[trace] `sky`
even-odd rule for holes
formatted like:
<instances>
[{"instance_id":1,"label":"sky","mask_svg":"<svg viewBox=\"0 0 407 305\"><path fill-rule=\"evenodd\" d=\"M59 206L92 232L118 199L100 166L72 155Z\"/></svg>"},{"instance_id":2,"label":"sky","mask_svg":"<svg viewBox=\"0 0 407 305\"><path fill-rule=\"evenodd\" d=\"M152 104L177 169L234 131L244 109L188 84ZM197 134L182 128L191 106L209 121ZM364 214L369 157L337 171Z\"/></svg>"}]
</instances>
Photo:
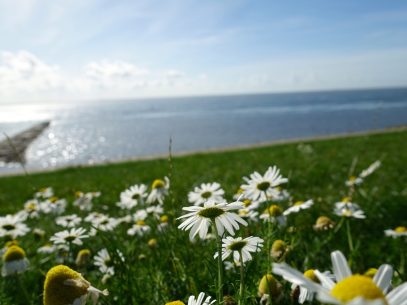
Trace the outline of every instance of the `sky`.
<instances>
[{"instance_id":1,"label":"sky","mask_svg":"<svg viewBox=\"0 0 407 305\"><path fill-rule=\"evenodd\" d=\"M407 87L407 0L348 0L338 1L316 0L131 0L50 0L0 0L0 103L39 102L177 96L304 91L357 88Z\"/></svg>"}]
</instances>

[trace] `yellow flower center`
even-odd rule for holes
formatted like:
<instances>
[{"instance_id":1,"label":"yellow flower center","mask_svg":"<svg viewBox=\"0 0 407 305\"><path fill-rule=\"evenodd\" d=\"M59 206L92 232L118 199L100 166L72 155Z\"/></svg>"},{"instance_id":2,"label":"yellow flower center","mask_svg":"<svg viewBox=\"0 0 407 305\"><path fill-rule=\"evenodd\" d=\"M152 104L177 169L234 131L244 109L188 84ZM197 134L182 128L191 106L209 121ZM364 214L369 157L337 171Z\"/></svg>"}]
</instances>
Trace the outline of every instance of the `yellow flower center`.
<instances>
[{"instance_id":1,"label":"yellow flower center","mask_svg":"<svg viewBox=\"0 0 407 305\"><path fill-rule=\"evenodd\" d=\"M375 268L370 268L363 274L368 277L373 278L377 272L377 269Z\"/></svg>"},{"instance_id":2,"label":"yellow flower center","mask_svg":"<svg viewBox=\"0 0 407 305\"><path fill-rule=\"evenodd\" d=\"M202 198L207 199L211 197L212 193L213 192L207 191L205 193L204 191L201 195Z\"/></svg>"},{"instance_id":3,"label":"yellow flower center","mask_svg":"<svg viewBox=\"0 0 407 305\"><path fill-rule=\"evenodd\" d=\"M56 203L58 201L58 197L54 196L49 199L51 203Z\"/></svg>"},{"instance_id":4,"label":"yellow flower center","mask_svg":"<svg viewBox=\"0 0 407 305\"><path fill-rule=\"evenodd\" d=\"M320 282L316 275L315 274L314 270L312 269L310 269L304 272L304 276L314 282L319 283L320 283Z\"/></svg>"},{"instance_id":5,"label":"yellow flower center","mask_svg":"<svg viewBox=\"0 0 407 305\"><path fill-rule=\"evenodd\" d=\"M381 289L374 283L372 279L366 276L360 275L354 275L344 279L336 284L331 291L331 295L337 299L342 302L348 302L358 297L362 297L366 300L383 300L387 304L386 299Z\"/></svg>"},{"instance_id":6,"label":"yellow flower center","mask_svg":"<svg viewBox=\"0 0 407 305\"><path fill-rule=\"evenodd\" d=\"M245 199L244 201L243 199L243 203L245 207L247 207L251 205L252 201L249 199Z\"/></svg>"},{"instance_id":7,"label":"yellow flower center","mask_svg":"<svg viewBox=\"0 0 407 305\"><path fill-rule=\"evenodd\" d=\"M225 211L219 208L215 207L207 207L198 212L198 215L205 218L215 219L217 217L225 213Z\"/></svg>"},{"instance_id":8,"label":"yellow flower center","mask_svg":"<svg viewBox=\"0 0 407 305\"><path fill-rule=\"evenodd\" d=\"M397 227L394 231L398 233L402 233L407 232L407 228L403 226L398 226L400 227Z\"/></svg>"},{"instance_id":9,"label":"yellow flower center","mask_svg":"<svg viewBox=\"0 0 407 305\"><path fill-rule=\"evenodd\" d=\"M272 295L274 295L278 293L278 287L277 282L271 274L266 274L268 275L264 275L259 284L258 291L261 296L265 294Z\"/></svg>"},{"instance_id":10,"label":"yellow flower center","mask_svg":"<svg viewBox=\"0 0 407 305\"><path fill-rule=\"evenodd\" d=\"M35 203L31 202L27 205L26 209L29 211L33 211L37 210L37 205Z\"/></svg>"},{"instance_id":11,"label":"yellow flower center","mask_svg":"<svg viewBox=\"0 0 407 305\"><path fill-rule=\"evenodd\" d=\"M160 218L161 223L168 223L169 219L167 215L162 215Z\"/></svg>"},{"instance_id":12,"label":"yellow flower center","mask_svg":"<svg viewBox=\"0 0 407 305\"><path fill-rule=\"evenodd\" d=\"M347 203L351 202L351 198L349 197L344 197L342 200L343 203Z\"/></svg>"},{"instance_id":13,"label":"yellow flower center","mask_svg":"<svg viewBox=\"0 0 407 305\"><path fill-rule=\"evenodd\" d=\"M294 203L294 206L299 206L303 204L305 202L303 201L298 201Z\"/></svg>"},{"instance_id":14,"label":"yellow flower center","mask_svg":"<svg viewBox=\"0 0 407 305\"><path fill-rule=\"evenodd\" d=\"M268 211L270 216L275 217L277 217L281 215L282 213L282 211L280 207L276 205L272 205L272 207L271 205Z\"/></svg>"},{"instance_id":15,"label":"yellow flower center","mask_svg":"<svg viewBox=\"0 0 407 305\"><path fill-rule=\"evenodd\" d=\"M176 301L174 301L166 303L165 305L185 305L182 301L178 300Z\"/></svg>"},{"instance_id":16,"label":"yellow flower center","mask_svg":"<svg viewBox=\"0 0 407 305\"><path fill-rule=\"evenodd\" d=\"M152 188L155 189L159 189L164 188L165 184L165 182L163 180L159 179L155 179L152 184Z\"/></svg>"},{"instance_id":17,"label":"yellow flower center","mask_svg":"<svg viewBox=\"0 0 407 305\"><path fill-rule=\"evenodd\" d=\"M136 225L142 226L146 225L145 224L144 220L138 220L136 223Z\"/></svg>"},{"instance_id":18,"label":"yellow flower center","mask_svg":"<svg viewBox=\"0 0 407 305\"><path fill-rule=\"evenodd\" d=\"M356 176L350 176L349 179L350 182L354 182L357 178Z\"/></svg>"},{"instance_id":19,"label":"yellow flower center","mask_svg":"<svg viewBox=\"0 0 407 305\"><path fill-rule=\"evenodd\" d=\"M81 275L81 274L73 270L66 266L62 265L58 265L50 269L47 274L44 285L44 292L43 297L44 305L61 305L72 304L74 300L83 296L87 294L90 283L85 280Z\"/></svg>"},{"instance_id":20,"label":"yellow flower center","mask_svg":"<svg viewBox=\"0 0 407 305\"><path fill-rule=\"evenodd\" d=\"M3 261L6 262L10 262L24 259L26 256L25 251L20 247L16 245L12 245L14 246L10 246L3 255Z\"/></svg>"},{"instance_id":21,"label":"yellow flower center","mask_svg":"<svg viewBox=\"0 0 407 305\"><path fill-rule=\"evenodd\" d=\"M258 184L257 185L257 189L261 191L265 191L270 187L270 183L267 181L263 181L265 182L262 182Z\"/></svg>"},{"instance_id":22,"label":"yellow flower center","mask_svg":"<svg viewBox=\"0 0 407 305\"><path fill-rule=\"evenodd\" d=\"M331 219L325 216L321 216L317 218L316 225L319 227L327 226L333 223Z\"/></svg>"},{"instance_id":23,"label":"yellow flower center","mask_svg":"<svg viewBox=\"0 0 407 305\"><path fill-rule=\"evenodd\" d=\"M271 251L276 252L284 252L286 248L286 243L282 240L275 240L272 245Z\"/></svg>"},{"instance_id":24,"label":"yellow flower center","mask_svg":"<svg viewBox=\"0 0 407 305\"><path fill-rule=\"evenodd\" d=\"M242 240L238 241L236 241L227 246L228 249L232 251L240 251L247 243L246 241Z\"/></svg>"}]
</instances>

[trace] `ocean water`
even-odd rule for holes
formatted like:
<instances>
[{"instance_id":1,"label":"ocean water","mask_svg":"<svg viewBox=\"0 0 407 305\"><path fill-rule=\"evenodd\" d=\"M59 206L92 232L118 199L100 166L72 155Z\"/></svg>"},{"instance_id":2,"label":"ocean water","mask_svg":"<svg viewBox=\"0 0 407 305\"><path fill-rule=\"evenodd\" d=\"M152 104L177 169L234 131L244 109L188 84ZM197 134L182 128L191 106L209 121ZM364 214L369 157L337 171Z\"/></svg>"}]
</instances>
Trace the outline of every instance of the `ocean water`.
<instances>
[{"instance_id":1,"label":"ocean water","mask_svg":"<svg viewBox=\"0 0 407 305\"><path fill-rule=\"evenodd\" d=\"M24 105L0 104L0 140L4 138L4 133L10 136L44 120L51 120L51 125L41 136L34 141L27 151L27 169L41 169L81 164L88 164L139 157L168 154L169 141L172 137L172 149L174 153L270 142L278 140L337 134L398 126L407 124L407 89L337 91L325 92L199 97L170 98L82 102L75 102L63 104ZM20 165L0 163L0 173L19 171Z\"/></svg>"}]
</instances>

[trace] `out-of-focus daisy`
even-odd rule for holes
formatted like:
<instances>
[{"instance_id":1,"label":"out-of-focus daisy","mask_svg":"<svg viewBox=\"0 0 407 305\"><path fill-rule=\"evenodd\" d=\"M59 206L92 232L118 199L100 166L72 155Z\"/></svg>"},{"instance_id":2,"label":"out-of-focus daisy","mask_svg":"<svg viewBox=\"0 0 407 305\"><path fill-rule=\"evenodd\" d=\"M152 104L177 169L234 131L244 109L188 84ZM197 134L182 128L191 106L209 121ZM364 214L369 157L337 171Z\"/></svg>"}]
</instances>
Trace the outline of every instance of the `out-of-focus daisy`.
<instances>
[{"instance_id":1,"label":"out-of-focus daisy","mask_svg":"<svg viewBox=\"0 0 407 305\"><path fill-rule=\"evenodd\" d=\"M315 202L311 199L308 200L304 202L303 201L299 201L295 202L293 206L290 207L283 212L283 215L286 216L292 213L297 213L301 210L310 208L314 203Z\"/></svg>"},{"instance_id":2,"label":"out-of-focus daisy","mask_svg":"<svg viewBox=\"0 0 407 305\"><path fill-rule=\"evenodd\" d=\"M108 215L102 215L104 216L95 219L91 222L92 228L93 226L92 230L107 232L114 230L119 223L119 220L115 218L111 217L106 216ZM96 235L94 234L89 234L92 235ZM95 233L97 232L92 232Z\"/></svg>"},{"instance_id":3,"label":"out-of-focus daisy","mask_svg":"<svg viewBox=\"0 0 407 305\"><path fill-rule=\"evenodd\" d=\"M363 181L364 180L360 177L352 176L351 175L345 183L348 186L360 185Z\"/></svg>"},{"instance_id":4,"label":"out-of-focus daisy","mask_svg":"<svg viewBox=\"0 0 407 305\"><path fill-rule=\"evenodd\" d=\"M76 214L72 214L72 215L61 216L56 218L56 224L57 224L63 227L70 228L75 227L81 223L82 219L78 216Z\"/></svg>"},{"instance_id":5,"label":"out-of-focus daisy","mask_svg":"<svg viewBox=\"0 0 407 305\"><path fill-rule=\"evenodd\" d=\"M233 261L240 261L240 256L242 256L243 263L252 260L251 252L260 252L263 245L264 240L258 237L251 236L244 239L240 237L235 238L228 236L222 240L222 260L224 260L233 254ZM214 254L214 258L218 257L218 253Z\"/></svg>"},{"instance_id":6,"label":"out-of-focus daisy","mask_svg":"<svg viewBox=\"0 0 407 305\"><path fill-rule=\"evenodd\" d=\"M2 276L7 276L12 275L26 271L29 265L29 263L26 257L25 251L20 247L16 245L15 245L8 247L2 258L3 262L2 271L1 270Z\"/></svg>"},{"instance_id":7,"label":"out-of-focus daisy","mask_svg":"<svg viewBox=\"0 0 407 305\"><path fill-rule=\"evenodd\" d=\"M147 203L150 204L158 202L159 204L163 204L163 202L164 198L168 195L170 184L169 178L164 176L164 180L158 179L154 180L152 184L152 189L146 200Z\"/></svg>"},{"instance_id":8,"label":"out-of-focus daisy","mask_svg":"<svg viewBox=\"0 0 407 305\"><path fill-rule=\"evenodd\" d=\"M259 218L259 213L256 211L246 208L243 209L239 209L238 213L240 214L238 215L247 220L248 220L252 221L257 222Z\"/></svg>"},{"instance_id":9,"label":"out-of-focus daisy","mask_svg":"<svg viewBox=\"0 0 407 305\"><path fill-rule=\"evenodd\" d=\"M290 248L283 240L279 240L279 239L273 242L270 252L272 258L273 257L277 261L284 257L288 252L290 249Z\"/></svg>"},{"instance_id":10,"label":"out-of-focus daisy","mask_svg":"<svg viewBox=\"0 0 407 305\"><path fill-rule=\"evenodd\" d=\"M79 191L75 193L76 199L73 203L73 205L79 207L80 210L90 211L92 209L93 203L94 202L92 202L94 198L100 197L101 193L102 192L92 192L84 193Z\"/></svg>"},{"instance_id":11,"label":"out-of-focus daisy","mask_svg":"<svg viewBox=\"0 0 407 305\"><path fill-rule=\"evenodd\" d=\"M373 279L367 276L357 274L353 275L346 261L346 259L340 251L335 251L331 253L334 274L337 281L337 284L328 276L314 269L314 273L320 282L319 284L312 281L296 270L284 263L280 264L273 264L273 272L282 276L287 280L306 289L311 292L317 292L317 298L323 303L338 305L348 304L349 305L405 305L406 300L405 296L407 292L407 282L394 289L389 293L387 293L391 285L393 269L390 265L384 265L380 266Z\"/></svg>"},{"instance_id":12,"label":"out-of-focus daisy","mask_svg":"<svg viewBox=\"0 0 407 305\"><path fill-rule=\"evenodd\" d=\"M11 239L14 239L19 236L23 236L27 234L30 230L22 221L21 215L8 215L0 217L0 237L7 237Z\"/></svg>"},{"instance_id":13,"label":"out-of-focus daisy","mask_svg":"<svg viewBox=\"0 0 407 305\"><path fill-rule=\"evenodd\" d=\"M81 249L77 254L77 256L75 262L75 263L78 268L82 268L87 266L91 258L91 253L89 249Z\"/></svg>"},{"instance_id":14,"label":"out-of-focus daisy","mask_svg":"<svg viewBox=\"0 0 407 305\"><path fill-rule=\"evenodd\" d=\"M100 272L104 274L114 275L114 268L112 259L108 252L106 248L104 248L98 252L94 258L95 261L94 265L98 267Z\"/></svg>"},{"instance_id":15,"label":"out-of-focus daisy","mask_svg":"<svg viewBox=\"0 0 407 305\"><path fill-rule=\"evenodd\" d=\"M271 221L269 222L276 223L281 226L285 226L286 224L286 217L283 213L282 209L278 206L276 205L272 205L264 211L260 216L260 219L262 219L266 222Z\"/></svg>"},{"instance_id":16,"label":"out-of-focus daisy","mask_svg":"<svg viewBox=\"0 0 407 305\"><path fill-rule=\"evenodd\" d=\"M339 216L344 217L351 217L361 219L367 218L366 217L364 213L363 210L360 209L359 205L350 201L350 198L346 197L341 201L335 203L335 206L334 213Z\"/></svg>"},{"instance_id":17,"label":"out-of-focus daisy","mask_svg":"<svg viewBox=\"0 0 407 305\"><path fill-rule=\"evenodd\" d=\"M46 214L50 213L55 214L61 214L65 212L66 204L67 206L67 201L64 199L60 199L56 197L52 197L40 203L40 208L42 212Z\"/></svg>"},{"instance_id":18,"label":"out-of-focus daisy","mask_svg":"<svg viewBox=\"0 0 407 305\"><path fill-rule=\"evenodd\" d=\"M281 295L282 285L270 274L265 274L261 279L259 283L258 290L258 296L261 297L260 304L270 304L267 302L270 296L274 302L279 300Z\"/></svg>"},{"instance_id":19,"label":"out-of-focus daisy","mask_svg":"<svg viewBox=\"0 0 407 305\"><path fill-rule=\"evenodd\" d=\"M146 208L147 213L150 214L157 219L159 219L164 212L164 210L162 206L160 205L156 205L158 206L150 206Z\"/></svg>"},{"instance_id":20,"label":"out-of-focus daisy","mask_svg":"<svg viewBox=\"0 0 407 305\"><path fill-rule=\"evenodd\" d=\"M54 196L54 192L52 187L45 187L47 188L42 188L37 192L34 194L35 198L44 199L46 199Z\"/></svg>"},{"instance_id":21,"label":"out-of-focus daisy","mask_svg":"<svg viewBox=\"0 0 407 305\"><path fill-rule=\"evenodd\" d=\"M205 293L201 292L196 299L195 296L191 296L189 297L187 305L210 305L216 302L216 300L211 300L211 297L209 296L208 295L205 299ZM178 300L179 301L175 301L166 303L166 305L185 305L183 302Z\"/></svg>"},{"instance_id":22,"label":"out-of-focus daisy","mask_svg":"<svg viewBox=\"0 0 407 305\"><path fill-rule=\"evenodd\" d=\"M394 229L395 230L389 229L385 230L385 235L388 236L395 238L402 237L407 237L407 228L403 226L399 226Z\"/></svg>"},{"instance_id":23,"label":"out-of-focus daisy","mask_svg":"<svg viewBox=\"0 0 407 305\"><path fill-rule=\"evenodd\" d=\"M179 229L186 230L190 230L189 236L191 240L199 233L200 238L204 239L208 232L209 226L214 222L219 236L223 235L225 228L230 235L234 235L234 231L239 229L239 224L247 225L246 221L238 215L230 211L241 209L243 206L240 202L226 203L227 202L219 203L212 201L205 202L203 207L197 206L184 207L183 210L190 212L178 218L179 219L185 219L178 227Z\"/></svg>"},{"instance_id":24,"label":"out-of-focus daisy","mask_svg":"<svg viewBox=\"0 0 407 305\"><path fill-rule=\"evenodd\" d=\"M85 221L90 223L99 222L103 220L108 216L102 213L96 212L91 212L85 217Z\"/></svg>"},{"instance_id":25,"label":"out-of-focus daisy","mask_svg":"<svg viewBox=\"0 0 407 305\"><path fill-rule=\"evenodd\" d=\"M222 189L220 184L216 182L212 183L204 183L199 186L201 187L196 187L195 186L194 191L189 192L188 197L189 204L190 203L196 205L201 205L205 202L209 200L212 200L216 202L220 202L224 201L224 190Z\"/></svg>"},{"instance_id":26,"label":"out-of-focus daisy","mask_svg":"<svg viewBox=\"0 0 407 305\"><path fill-rule=\"evenodd\" d=\"M381 165L381 164L380 160L378 160L373 163L366 169L361 172L359 176L359 177L364 178L365 178L371 174L378 169Z\"/></svg>"},{"instance_id":27,"label":"out-of-focus daisy","mask_svg":"<svg viewBox=\"0 0 407 305\"><path fill-rule=\"evenodd\" d=\"M330 219L329 217L325 216L321 216L317 218L316 222L313 227L315 231L325 231L331 229L333 229L335 225L335 222Z\"/></svg>"},{"instance_id":28,"label":"out-of-focus daisy","mask_svg":"<svg viewBox=\"0 0 407 305\"><path fill-rule=\"evenodd\" d=\"M158 226L158 230L161 232L165 230L168 227L169 219L167 215L162 215L160 218L160 222Z\"/></svg>"},{"instance_id":29,"label":"out-of-focus daisy","mask_svg":"<svg viewBox=\"0 0 407 305\"><path fill-rule=\"evenodd\" d=\"M288 179L284 178L280 175L280 170L275 166L269 168L263 176L257 172L251 173L250 178L244 177L243 179L248 183L241 186L243 190L244 197L245 197L254 201L259 201L261 202L270 200L275 197L279 196L279 191L276 187L288 181Z\"/></svg>"},{"instance_id":30,"label":"out-of-focus daisy","mask_svg":"<svg viewBox=\"0 0 407 305\"><path fill-rule=\"evenodd\" d=\"M129 229L127 230L127 234L130 235L134 235L143 236L151 230L150 226L146 224L143 220L139 220Z\"/></svg>"},{"instance_id":31,"label":"out-of-focus daisy","mask_svg":"<svg viewBox=\"0 0 407 305\"><path fill-rule=\"evenodd\" d=\"M82 228L72 228L72 229L59 232L55 233L50 239L53 243L57 245L60 244L68 244L72 243L77 245L81 245L83 244L82 239L84 239L90 237L86 234L86 229Z\"/></svg>"},{"instance_id":32,"label":"out-of-focus daisy","mask_svg":"<svg viewBox=\"0 0 407 305\"><path fill-rule=\"evenodd\" d=\"M44 285L43 302L44 305L65 305L69 304L76 305L82 305L86 304L89 295L94 305L96 304L100 294L107 296L109 291L105 290L101 291L91 286L89 282L83 278L81 274L64 265L59 265L50 269L47 273Z\"/></svg>"},{"instance_id":33,"label":"out-of-focus daisy","mask_svg":"<svg viewBox=\"0 0 407 305\"><path fill-rule=\"evenodd\" d=\"M148 217L148 213L146 209L139 209L141 210L137 210L135 214L133 214L133 220L136 221L140 220L144 220Z\"/></svg>"},{"instance_id":34,"label":"out-of-focus daisy","mask_svg":"<svg viewBox=\"0 0 407 305\"><path fill-rule=\"evenodd\" d=\"M299 305L300 304L302 304L307 301L312 301L317 293L310 291L306 288L302 286L297 286L296 284L292 284L291 288L293 292L292 296L297 296ZM304 277L307 278L311 281L319 284L321 282L320 281L315 274L315 270L311 269L309 269L303 273ZM328 271L324 271L326 272L322 273L332 280L335 280L335 277Z\"/></svg>"},{"instance_id":35,"label":"out-of-focus daisy","mask_svg":"<svg viewBox=\"0 0 407 305\"><path fill-rule=\"evenodd\" d=\"M147 191L147 186L143 184L139 184L141 185L134 185L124 191L120 194L120 202L116 204L121 208L124 209L131 209L136 206L144 204L145 198L148 196Z\"/></svg>"},{"instance_id":36,"label":"out-of-focus daisy","mask_svg":"<svg viewBox=\"0 0 407 305\"><path fill-rule=\"evenodd\" d=\"M57 249L55 245L48 243L42 246L37 249L37 253L48 254L54 253L56 250Z\"/></svg>"},{"instance_id":37,"label":"out-of-focus daisy","mask_svg":"<svg viewBox=\"0 0 407 305\"><path fill-rule=\"evenodd\" d=\"M24 211L25 211L28 218L37 218L39 215L40 209L40 205L38 200L36 199L33 199L26 201L24 205Z\"/></svg>"}]
</instances>

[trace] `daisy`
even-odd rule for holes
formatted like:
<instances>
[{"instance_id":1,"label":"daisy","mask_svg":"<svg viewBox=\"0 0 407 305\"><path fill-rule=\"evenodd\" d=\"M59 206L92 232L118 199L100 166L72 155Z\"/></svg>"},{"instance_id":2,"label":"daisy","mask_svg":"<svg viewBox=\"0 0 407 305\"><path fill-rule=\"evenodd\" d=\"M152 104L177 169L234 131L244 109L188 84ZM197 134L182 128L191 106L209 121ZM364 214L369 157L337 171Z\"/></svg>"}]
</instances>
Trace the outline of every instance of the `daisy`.
<instances>
[{"instance_id":1,"label":"daisy","mask_svg":"<svg viewBox=\"0 0 407 305\"><path fill-rule=\"evenodd\" d=\"M80 210L90 211L92 208L92 202L94 198L100 197L101 193L102 192L92 192L84 193L79 191L75 193L76 198L77 198L73 203L73 205L79 207Z\"/></svg>"},{"instance_id":2,"label":"daisy","mask_svg":"<svg viewBox=\"0 0 407 305\"><path fill-rule=\"evenodd\" d=\"M88 238L89 236L83 233L86 233L86 229L82 228L73 228L69 231L67 230L55 233L50 239L53 243L57 245L60 244L68 244L72 243L77 245L81 245L83 244L82 239Z\"/></svg>"},{"instance_id":3,"label":"daisy","mask_svg":"<svg viewBox=\"0 0 407 305\"><path fill-rule=\"evenodd\" d=\"M346 182L345 181L346 186L353 186L362 184L363 180L361 177L351 176L350 176Z\"/></svg>"},{"instance_id":4,"label":"daisy","mask_svg":"<svg viewBox=\"0 0 407 305\"><path fill-rule=\"evenodd\" d=\"M233 252L233 261L240 261L241 256L243 263L252 260L252 256L249 252L260 252L263 245L264 240L258 237L251 236L244 239L240 237L235 238L228 236L222 240L222 260L224 260L230 256ZM214 254L214 258L218 257L218 253Z\"/></svg>"},{"instance_id":5,"label":"daisy","mask_svg":"<svg viewBox=\"0 0 407 305\"><path fill-rule=\"evenodd\" d=\"M317 298L323 303L338 305L406 305L407 282L396 288L389 293L386 292L390 289L393 269L390 265L381 265L373 279L367 276L357 274L353 275L349 267L343 254L339 251L333 251L331 255L334 273L337 283L336 283L328 276L316 270L313 272L321 284L315 283L296 270L284 263L280 264L273 264L273 272L282 276L287 280L295 284L303 287L307 289L311 292L317 292Z\"/></svg>"},{"instance_id":6,"label":"daisy","mask_svg":"<svg viewBox=\"0 0 407 305\"><path fill-rule=\"evenodd\" d=\"M190 230L189 236L191 240L199 233L200 238L203 239L207 236L209 226L213 223L215 224L218 235L222 236L226 228L230 235L234 235L234 231L239 229L239 223L246 226L247 222L237 214L231 212L229 211L241 209L243 206L240 202L226 203L227 202L219 203L212 201L205 202L203 207L197 206L184 207L183 210L190 212L178 218L179 219L187 218L178 226L179 229L186 230Z\"/></svg>"},{"instance_id":7,"label":"daisy","mask_svg":"<svg viewBox=\"0 0 407 305\"><path fill-rule=\"evenodd\" d=\"M276 205L272 205L264 211L260 216L260 219L262 219L266 222L271 221L269 222L276 223L281 226L285 226L286 224L286 217L283 213L282 209L278 206Z\"/></svg>"},{"instance_id":8,"label":"daisy","mask_svg":"<svg viewBox=\"0 0 407 305\"><path fill-rule=\"evenodd\" d=\"M220 202L224 201L224 191L219 183L213 182L215 183L203 183L200 187L196 187L195 186L194 191L189 192L188 197L189 204L190 203L196 205L201 205L205 202L209 200L214 200L212 201Z\"/></svg>"},{"instance_id":9,"label":"daisy","mask_svg":"<svg viewBox=\"0 0 407 305\"><path fill-rule=\"evenodd\" d=\"M366 169L361 172L359 176L359 177L364 178L365 178L371 174L378 169L381 165L381 161L379 160L378 160L373 163Z\"/></svg>"},{"instance_id":10,"label":"daisy","mask_svg":"<svg viewBox=\"0 0 407 305\"><path fill-rule=\"evenodd\" d=\"M158 179L154 180L152 184L152 190L148 196L146 201L149 205L150 204L157 202L160 204L164 204L163 203L164 198L168 195L170 184L168 177L164 177L164 180Z\"/></svg>"},{"instance_id":11,"label":"daisy","mask_svg":"<svg viewBox=\"0 0 407 305\"><path fill-rule=\"evenodd\" d=\"M104 274L114 275L114 270L112 258L110 256L106 248L104 248L98 252L94 258L95 262L95 266L99 267L99 271Z\"/></svg>"},{"instance_id":12,"label":"daisy","mask_svg":"<svg viewBox=\"0 0 407 305\"><path fill-rule=\"evenodd\" d=\"M147 210L145 209L140 209L142 210L137 210L135 214L133 214L133 220L136 221L141 220L145 220L147 218L148 214Z\"/></svg>"},{"instance_id":13,"label":"daisy","mask_svg":"<svg viewBox=\"0 0 407 305\"><path fill-rule=\"evenodd\" d=\"M290 247L282 240L275 240L272 245L270 252L271 256L276 260L280 260L282 258L287 254L290 249Z\"/></svg>"},{"instance_id":14,"label":"daisy","mask_svg":"<svg viewBox=\"0 0 407 305\"><path fill-rule=\"evenodd\" d=\"M24 207L24 211L25 211L28 218L36 218L39 216L40 208L39 201L36 199L32 199L25 202Z\"/></svg>"},{"instance_id":15,"label":"daisy","mask_svg":"<svg viewBox=\"0 0 407 305\"><path fill-rule=\"evenodd\" d=\"M16 245L11 245L13 246L8 247L6 251L3 255L3 264L1 273L3 277L19 273L23 273L29 267L29 263L26 257L25 251L20 247Z\"/></svg>"},{"instance_id":16,"label":"daisy","mask_svg":"<svg viewBox=\"0 0 407 305\"><path fill-rule=\"evenodd\" d=\"M242 218L256 222L258 221L259 217L259 213L248 208L243 208L245 209L239 209L238 214L239 212L239 216L243 217Z\"/></svg>"},{"instance_id":17,"label":"daisy","mask_svg":"<svg viewBox=\"0 0 407 305\"><path fill-rule=\"evenodd\" d=\"M319 217L318 217L314 226L313 225L314 230L319 231L325 231L331 229L333 229L336 223L329 218L325 216L321 216Z\"/></svg>"},{"instance_id":18,"label":"daisy","mask_svg":"<svg viewBox=\"0 0 407 305\"><path fill-rule=\"evenodd\" d=\"M262 202L267 201L279 195L279 190L275 188L284 182L285 184L288 180L287 178L283 178L280 174L280 170L275 166L269 167L264 176L261 175L257 172L251 173L250 178L244 177L243 179L248 183L242 185L241 188L245 197L254 201L260 201Z\"/></svg>"},{"instance_id":19,"label":"daisy","mask_svg":"<svg viewBox=\"0 0 407 305\"><path fill-rule=\"evenodd\" d=\"M77 256L75 262L75 263L78 268L82 268L87 266L91 258L91 253L89 249L81 249L77 254Z\"/></svg>"},{"instance_id":20,"label":"daisy","mask_svg":"<svg viewBox=\"0 0 407 305\"><path fill-rule=\"evenodd\" d=\"M139 184L141 185L134 185L120 194L120 202L116 204L121 208L124 209L129 209L129 210L138 205L143 205L146 197L147 197L147 186L143 184Z\"/></svg>"},{"instance_id":21,"label":"daisy","mask_svg":"<svg viewBox=\"0 0 407 305\"><path fill-rule=\"evenodd\" d=\"M7 215L5 216L0 217L0 237L8 237L12 239L14 239L19 236L23 236L27 234L30 230L22 221L22 219L21 215Z\"/></svg>"},{"instance_id":22,"label":"daisy","mask_svg":"<svg viewBox=\"0 0 407 305\"><path fill-rule=\"evenodd\" d=\"M56 197L52 197L48 199L47 200L40 203L40 208L43 213L48 214L50 213L55 214L61 214L65 212L66 204L67 206L67 201L64 199L59 199Z\"/></svg>"},{"instance_id":23,"label":"daisy","mask_svg":"<svg viewBox=\"0 0 407 305\"><path fill-rule=\"evenodd\" d=\"M201 291L196 300L194 296L190 296L188 300L188 304L186 305L210 305L216 302L216 300L211 300L211 297L209 296L208 295L205 299L205 293Z\"/></svg>"},{"instance_id":24,"label":"daisy","mask_svg":"<svg viewBox=\"0 0 407 305\"><path fill-rule=\"evenodd\" d=\"M75 227L79 224L81 223L82 219L75 214L70 215L62 216L56 218L56 224L57 224L64 227L70 228Z\"/></svg>"},{"instance_id":25,"label":"daisy","mask_svg":"<svg viewBox=\"0 0 407 305\"><path fill-rule=\"evenodd\" d=\"M130 229L127 230L127 234L130 235L135 235L142 236L147 233L150 232L151 228L142 220L138 220Z\"/></svg>"},{"instance_id":26,"label":"daisy","mask_svg":"<svg viewBox=\"0 0 407 305\"><path fill-rule=\"evenodd\" d=\"M109 291L105 290L101 291L91 286L89 282L83 278L81 274L64 265L59 265L50 269L47 273L44 285L43 302L44 305L65 305L69 304L76 305L82 305L86 304L89 295L94 305L96 304L100 294L107 296Z\"/></svg>"},{"instance_id":27,"label":"daisy","mask_svg":"<svg viewBox=\"0 0 407 305\"><path fill-rule=\"evenodd\" d=\"M105 215L101 217L97 219L96 219L92 222L92 226L96 229L101 231L106 232L114 230L119 223L119 221L117 218L109 217Z\"/></svg>"},{"instance_id":28,"label":"daisy","mask_svg":"<svg viewBox=\"0 0 407 305\"><path fill-rule=\"evenodd\" d=\"M339 216L344 217L351 217L361 219L367 218L364 214L363 210L360 209L359 205L350 201L350 198L346 197L341 201L335 203L335 206L334 213Z\"/></svg>"},{"instance_id":29,"label":"daisy","mask_svg":"<svg viewBox=\"0 0 407 305\"><path fill-rule=\"evenodd\" d=\"M292 213L297 213L301 210L310 208L314 203L312 199L310 199L304 202L302 201L297 201L294 205L290 207L286 210L283 213L284 216L286 216Z\"/></svg>"},{"instance_id":30,"label":"daisy","mask_svg":"<svg viewBox=\"0 0 407 305\"><path fill-rule=\"evenodd\" d=\"M34 194L35 198L44 199L50 198L50 197L54 196L54 192L52 187L46 187L41 189L37 192Z\"/></svg>"},{"instance_id":31,"label":"daisy","mask_svg":"<svg viewBox=\"0 0 407 305\"><path fill-rule=\"evenodd\" d=\"M402 237L402 236L407 237L407 228L403 226L398 226L398 227L394 229L395 230L389 229L385 230L385 235L388 236L395 238Z\"/></svg>"},{"instance_id":32,"label":"daisy","mask_svg":"<svg viewBox=\"0 0 407 305\"><path fill-rule=\"evenodd\" d=\"M46 244L37 249L37 253L48 254L50 254L56 251L57 249L55 245L51 244L47 243L49 244Z\"/></svg>"}]
</instances>

